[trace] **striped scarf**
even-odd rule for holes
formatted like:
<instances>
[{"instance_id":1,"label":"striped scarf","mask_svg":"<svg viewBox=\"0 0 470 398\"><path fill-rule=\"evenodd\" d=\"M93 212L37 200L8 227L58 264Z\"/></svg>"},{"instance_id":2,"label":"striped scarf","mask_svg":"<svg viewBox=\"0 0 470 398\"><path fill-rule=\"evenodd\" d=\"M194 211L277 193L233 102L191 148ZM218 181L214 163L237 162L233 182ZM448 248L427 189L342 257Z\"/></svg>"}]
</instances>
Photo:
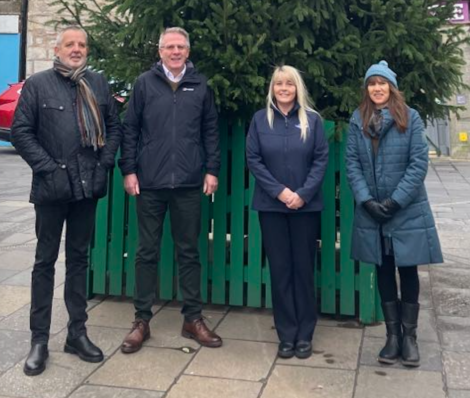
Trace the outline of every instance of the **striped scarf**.
<instances>
[{"instance_id":1,"label":"striped scarf","mask_svg":"<svg viewBox=\"0 0 470 398\"><path fill-rule=\"evenodd\" d=\"M81 135L82 147L93 147L95 151L105 145L105 140L106 130L103 117L97 100L86 79L84 78L87 68L86 64L77 69L73 69L63 64L58 57L54 57L53 69L66 78L68 78L77 84L77 119L79 128Z\"/></svg>"}]
</instances>

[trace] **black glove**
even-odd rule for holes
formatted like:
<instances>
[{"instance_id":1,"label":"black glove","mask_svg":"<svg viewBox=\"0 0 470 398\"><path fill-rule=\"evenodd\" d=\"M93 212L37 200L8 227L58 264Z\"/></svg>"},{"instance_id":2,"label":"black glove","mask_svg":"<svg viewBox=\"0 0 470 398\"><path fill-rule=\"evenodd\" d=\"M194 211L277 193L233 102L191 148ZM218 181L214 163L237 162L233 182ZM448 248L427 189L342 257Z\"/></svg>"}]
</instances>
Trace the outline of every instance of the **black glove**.
<instances>
[{"instance_id":1,"label":"black glove","mask_svg":"<svg viewBox=\"0 0 470 398\"><path fill-rule=\"evenodd\" d=\"M401 206L394 200L390 198L386 198L388 199L383 200L380 204L384 212L392 217L401 209Z\"/></svg>"},{"instance_id":2,"label":"black glove","mask_svg":"<svg viewBox=\"0 0 470 398\"><path fill-rule=\"evenodd\" d=\"M363 203L362 205L368 213L375 221L381 225L389 221L392 217L392 216L385 212L384 208L382 204L372 199Z\"/></svg>"}]
</instances>

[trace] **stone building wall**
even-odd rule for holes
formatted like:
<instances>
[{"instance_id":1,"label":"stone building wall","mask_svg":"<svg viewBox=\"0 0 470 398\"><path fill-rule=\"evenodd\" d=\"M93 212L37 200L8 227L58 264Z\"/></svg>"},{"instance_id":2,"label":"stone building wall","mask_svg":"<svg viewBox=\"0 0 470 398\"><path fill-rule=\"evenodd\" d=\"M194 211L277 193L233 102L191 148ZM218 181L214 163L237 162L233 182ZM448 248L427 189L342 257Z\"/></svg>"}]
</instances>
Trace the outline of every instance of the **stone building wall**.
<instances>
[{"instance_id":1,"label":"stone building wall","mask_svg":"<svg viewBox=\"0 0 470 398\"><path fill-rule=\"evenodd\" d=\"M0 15L19 15L21 11L21 0L0 0Z\"/></svg>"},{"instance_id":2,"label":"stone building wall","mask_svg":"<svg viewBox=\"0 0 470 398\"><path fill-rule=\"evenodd\" d=\"M47 24L57 13L58 7L54 7L50 5L51 0L29 0L28 14L28 18L26 68L26 75L29 76L34 73L50 68L52 65L52 60L54 53L53 49L55 44L56 34L53 26Z\"/></svg>"}]
</instances>

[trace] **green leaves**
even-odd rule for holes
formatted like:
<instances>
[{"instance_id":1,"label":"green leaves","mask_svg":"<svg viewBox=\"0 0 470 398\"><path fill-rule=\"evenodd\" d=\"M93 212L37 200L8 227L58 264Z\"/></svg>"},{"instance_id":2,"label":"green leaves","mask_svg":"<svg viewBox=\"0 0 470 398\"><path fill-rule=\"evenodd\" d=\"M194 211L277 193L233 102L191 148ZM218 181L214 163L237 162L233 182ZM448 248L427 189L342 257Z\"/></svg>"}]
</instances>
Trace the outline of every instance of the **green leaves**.
<instances>
[{"instance_id":1,"label":"green leaves","mask_svg":"<svg viewBox=\"0 0 470 398\"><path fill-rule=\"evenodd\" d=\"M200 71L207 76L216 96L217 105L224 116L250 118L256 110L265 106L266 91L274 65L290 64L302 71L313 100L324 117L347 120L360 101L363 76L370 65L385 58L397 74L400 89L404 92L409 104L419 109L423 117L443 115L448 109L436 103L436 98L444 102L462 87L462 45L470 41L461 26L450 25L445 21L452 16L454 0L449 0L442 4L441 0L269 0L110 0L101 8L92 0L56 0L62 7L58 23L70 22L82 24L90 36L90 61L97 70L104 70L113 83L115 91L129 90L138 75L149 68L157 59L159 34L167 26L183 26L191 35L191 59Z\"/></svg>"}]
</instances>

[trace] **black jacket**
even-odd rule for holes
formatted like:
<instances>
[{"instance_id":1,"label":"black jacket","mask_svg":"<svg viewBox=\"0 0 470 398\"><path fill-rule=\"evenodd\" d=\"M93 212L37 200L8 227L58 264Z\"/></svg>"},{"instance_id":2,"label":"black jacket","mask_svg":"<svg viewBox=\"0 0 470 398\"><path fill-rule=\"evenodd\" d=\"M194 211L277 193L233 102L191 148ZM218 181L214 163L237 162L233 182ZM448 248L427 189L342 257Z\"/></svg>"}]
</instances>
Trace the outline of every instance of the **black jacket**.
<instances>
[{"instance_id":1,"label":"black jacket","mask_svg":"<svg viewBox=\"0 0 470 398\"><path fill-rule=\"evenodd\" d=\"M121 154L119 164L123 175L137 173L140 189L158 189L167 188L198 187L202 185L203 172L218 176L220 165L220 157L217 114L212 92L207 85L206 78L197 72L190 62L187 66L186 73L174 92L164 73L163 66L159 62L150 70L142 74L136 81L130 100L123 126L124 132Z\"/></svg>"},{"instance_id":2,"label":"black jacket","mask_svg":"<svg viewBox=\"0 0 470 398\"><path fill-rule=\"evenodd\" d=\"M76 115L76 85L68 79L50 69L31 76L25 83L17 106L11 131L13 145L19 153L32 168L33 176L30 202L37 204L47 204L60 203L88 198L98 198L106 195L107 183L107 170L113 166L116 151L119 146L122 134L114 98L110 94L108 84L104 76L90 71L86 72L85 77L89 83L97 99L104 117L106 128L106 145L96 152L91 148L82 146Z\"/></svg>"},{"instance_id":3,"label":"black jacket","mask_svg":"<svg viewBox=\"0 0 470 398\"><path fill-rule=\"evenodd\" d=\"M248 134L246 146L246 154L248 166L256 181L252 205L254 210L274 212L306 212L321 211L323 207L323 201L321 189L328 161L328 144L325 138L322 120L316 113L307 112L309 126L307 138L305 142L300 137L300 124L298 116L298 105L286 116L282 115L278 110L274 109L273 129L269 126L266 109L258 111L253 117ZM291 210L276 197L287 187L297 193L305 202L304 206L297 210Z\"/></svg>"}]
</instances>

